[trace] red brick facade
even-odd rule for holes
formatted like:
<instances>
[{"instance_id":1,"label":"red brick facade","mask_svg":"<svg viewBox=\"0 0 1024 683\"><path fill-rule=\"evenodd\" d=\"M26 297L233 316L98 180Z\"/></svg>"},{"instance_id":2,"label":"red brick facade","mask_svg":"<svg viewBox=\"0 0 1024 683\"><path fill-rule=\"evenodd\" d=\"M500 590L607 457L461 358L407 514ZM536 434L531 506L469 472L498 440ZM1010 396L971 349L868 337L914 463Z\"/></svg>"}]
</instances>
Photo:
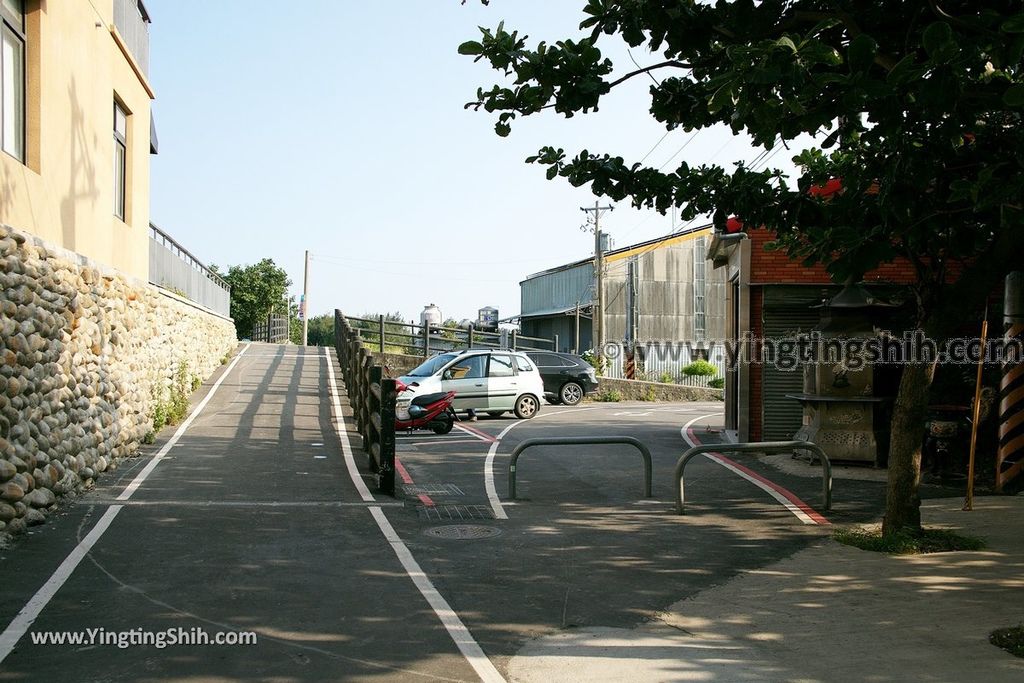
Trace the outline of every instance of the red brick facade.
<instances>
[{"instance_id":1,"label":"red brick facade","mask_svg":"<svg viewBox=\"0 0 1024 683\"><path fill-rule=\"evenodd\" d=\"M749 280L750 284L834 284L822 263L808 268L797 261L789 258L783 250L765 251L764 246L774 238L773 233L763 229L756 229L747 231L751 244L751 270ZM917 279L912 264L908 261L902 259L881 266L865 275L864 282L883 282L899 284L908 284Z\"/></svg>"}]
</instances>

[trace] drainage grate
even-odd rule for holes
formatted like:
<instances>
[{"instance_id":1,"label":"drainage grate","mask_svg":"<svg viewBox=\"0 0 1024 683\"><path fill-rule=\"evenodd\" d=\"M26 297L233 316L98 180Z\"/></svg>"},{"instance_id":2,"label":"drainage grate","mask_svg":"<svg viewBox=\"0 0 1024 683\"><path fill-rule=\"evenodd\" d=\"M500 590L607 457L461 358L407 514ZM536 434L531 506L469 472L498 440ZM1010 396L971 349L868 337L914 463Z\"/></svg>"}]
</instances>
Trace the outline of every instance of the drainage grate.
<instances>
[{"instance_id":1,"label":"drainage grate","mask_svg":"<svg viewBox=\"0 0 1024 683\"><path fill-rule=\"evenodd\" d=\"M419 485L406 485L402 488L407 495L414 496L423 494L428 495L452 495L461 496L465 494L459 487L453 484L423 484Z\"/></svg>"},{"instance_id":2,"label":"drainage grate","mask_svg":"<svg viewBox=\"0 0 1024 683\"><path fill-rule=\"evenodd\" d=\"M438 505L436 506L417 506L417 512L419 519L434 520L461 520L484 519L493 519L493 514L490 506L476 505Z\"/></svg>"},{"instance_id":3,"label":"drainage grate","mask_svg":"<svg viewBox=\"0 0 1024 683\"><path fill-rule=\"evenodd\" d=\"M450 525L430 528L424 531L425 535L437 538L456 540L475 540L495 537L501 534L501 530L494 527L479 525L470 525L463 524L459 525Z\"/></svg>"}]
</instances>

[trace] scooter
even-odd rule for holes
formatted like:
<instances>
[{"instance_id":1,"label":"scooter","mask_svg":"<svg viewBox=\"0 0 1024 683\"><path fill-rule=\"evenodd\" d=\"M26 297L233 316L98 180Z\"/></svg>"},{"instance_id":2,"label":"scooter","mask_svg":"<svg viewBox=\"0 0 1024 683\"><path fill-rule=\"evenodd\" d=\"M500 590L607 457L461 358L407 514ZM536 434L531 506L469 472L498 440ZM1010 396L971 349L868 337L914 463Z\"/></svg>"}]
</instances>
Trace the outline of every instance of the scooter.
<instances>
[{"instance_id":1,"label":"scooter","mask_svg":"<svg viewBox=\"0 0 1024 683\"><path fill-rule=\"evenodd\" d=\"M454 391L415 395L415 387L396 380L396 388L399 394L396 404L396 416L395 427L396 431L410 431L414 429L430 429L437 434L447 434L451 431L457 418L453 407Z\"/></svg>"}]
</instances>

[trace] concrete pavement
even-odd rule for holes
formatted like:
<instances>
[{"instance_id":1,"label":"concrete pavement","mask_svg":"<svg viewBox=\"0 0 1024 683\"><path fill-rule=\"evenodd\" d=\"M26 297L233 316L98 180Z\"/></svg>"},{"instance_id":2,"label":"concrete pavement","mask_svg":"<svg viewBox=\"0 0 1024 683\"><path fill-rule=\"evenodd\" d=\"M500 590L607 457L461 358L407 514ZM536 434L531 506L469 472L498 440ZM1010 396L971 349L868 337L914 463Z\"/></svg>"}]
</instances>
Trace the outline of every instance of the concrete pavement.
<instances>
[{"instance_id":1,"label":"concrete pavement","mask_svg":"<svg viewBox=\"0 0 1024 683\"><path fill-rule=\"evenodd\" d=\"M943 553L917 556L893 556L862 551L826 539L766 567L742 573L731 580L672 606L655 620L634 629L590 628L556 634L529 642L508 664L510 681L874 681L1024 681L1024 661L988 644L990 631L1024 622L1024 496L977 498L974 512L961 512L962 499L937 499L923 503L923 518L927 526L946 527L985 538L988 547L984 551Z\"/></svg>"}]
</instances>

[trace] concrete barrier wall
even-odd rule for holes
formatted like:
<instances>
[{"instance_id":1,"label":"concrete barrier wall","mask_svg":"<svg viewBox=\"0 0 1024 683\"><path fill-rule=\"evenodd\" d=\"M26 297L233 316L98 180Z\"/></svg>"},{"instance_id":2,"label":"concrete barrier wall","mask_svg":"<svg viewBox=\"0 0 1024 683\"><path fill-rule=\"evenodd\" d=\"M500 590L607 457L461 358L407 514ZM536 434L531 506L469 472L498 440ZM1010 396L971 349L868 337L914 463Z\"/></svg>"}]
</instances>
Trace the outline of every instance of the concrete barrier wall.
<instances>
[{"instance_id":1,"label":"concrete barrier wall","mask_svg":"<svg viewBox=\"0 0 1024 683\"><path fill-rule=\"evenodd\" d=\"M43 523L61 495L73 493L135 451L153 429L154 410L169 403L173 387L207 379L237 344L233 321L204 310L139 280L132 279L19 231L0 225L0 395L0 535L21 533L27 525Z\"/></svg>"},{"instance_id":2,"label":"concrete barrier wall","mask_svg":"<svg viewBox=\"0 0 1024 683\"><path fill-rule=\"evenodd\" d=\"M689 401L722 401L725 393L720 389L693 387L662 383L599 377L599 393L616 390L624 401L649 400L664 402Z\"/></svg>"}]
</instances>

